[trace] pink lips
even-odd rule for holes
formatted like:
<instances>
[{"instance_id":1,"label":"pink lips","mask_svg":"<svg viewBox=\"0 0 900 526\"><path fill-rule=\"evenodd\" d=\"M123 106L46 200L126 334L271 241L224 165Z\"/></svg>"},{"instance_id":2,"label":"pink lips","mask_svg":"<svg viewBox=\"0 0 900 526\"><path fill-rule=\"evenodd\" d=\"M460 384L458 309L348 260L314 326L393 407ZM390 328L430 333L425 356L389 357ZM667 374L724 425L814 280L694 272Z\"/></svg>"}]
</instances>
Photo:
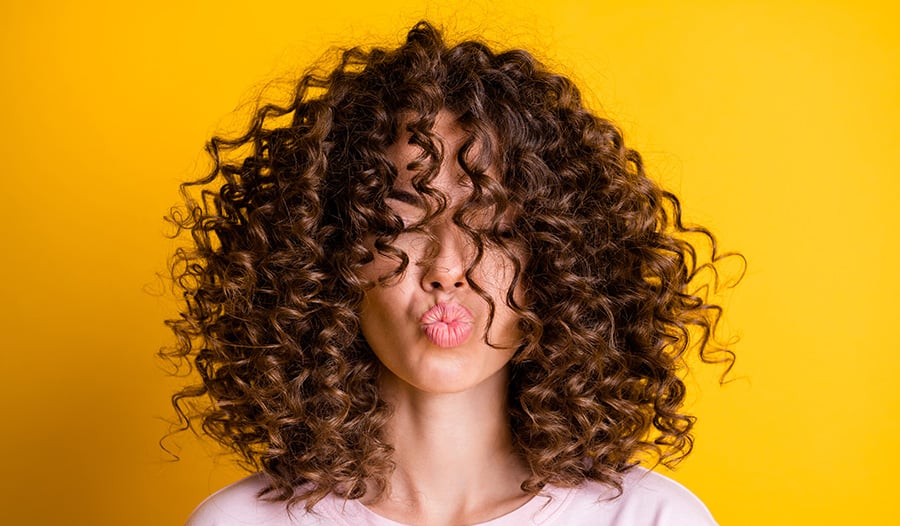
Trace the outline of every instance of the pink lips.
<instances>
[{"instance_id":1,"label":"pink lips","mask_svg":"<svg viewBox=\"0 0 900 526\"><path fill-rule=\"evenodd\" d=\"M419 320L426 335L433 344L445 348L454 347L464 342L472 332L473 326L473 315L464 307L456 303L438 303L425 312Z\"/></svg>"}]
</instances>

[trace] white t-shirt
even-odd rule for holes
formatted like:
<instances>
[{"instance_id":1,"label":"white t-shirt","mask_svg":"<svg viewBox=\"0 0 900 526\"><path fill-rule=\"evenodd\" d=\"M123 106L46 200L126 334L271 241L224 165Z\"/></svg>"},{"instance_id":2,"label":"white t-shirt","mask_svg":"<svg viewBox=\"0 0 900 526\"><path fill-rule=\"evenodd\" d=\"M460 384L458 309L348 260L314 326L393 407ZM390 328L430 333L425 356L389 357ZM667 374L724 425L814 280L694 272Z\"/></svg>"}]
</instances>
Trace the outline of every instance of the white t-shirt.
<instances>
[{"instance_id":1,"label":"white t-shirt","mask_svg":"<svg viewBox=\"0 0 900 526\"><path fill-rule=\"evenodd\" d=\"M576 488L545 487L539 494L520 507L500 517L480 523L476 526L715 526L716 522L702 502L682 485L660 474L636 467L624 476L623 493L620 497L610 500L615 493L610 487L594 482L588 482ZM264 476L257 473L222 489L205 500L188 519L188 526L405 526L400 523L378 515L356 500L349 500L330 494L315 506L312 513L306 513L302 505L294 506L289 516L284 502L267 502L256 497L265 484Z\"/></svg>"}]
</instances>

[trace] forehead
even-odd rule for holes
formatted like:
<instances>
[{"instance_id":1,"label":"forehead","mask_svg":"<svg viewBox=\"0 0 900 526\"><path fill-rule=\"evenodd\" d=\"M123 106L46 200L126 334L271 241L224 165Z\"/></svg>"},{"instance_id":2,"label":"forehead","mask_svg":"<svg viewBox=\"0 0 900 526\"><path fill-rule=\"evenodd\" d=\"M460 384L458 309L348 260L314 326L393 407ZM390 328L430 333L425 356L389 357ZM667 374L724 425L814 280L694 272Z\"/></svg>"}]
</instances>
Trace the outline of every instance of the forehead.
<instances>
[{"instance_id":1,"label":"forehead","mask_svg":"<svg viewBox=\"0 0 900 526\"><path fill-rule=\"evenodd\" d=\"M490 133L472 133L463 126L454 114L446 110L440 110L428 134L434 147L437 158L431 158L425 148L414 140L410 125L413 119L409 114L401 118L397 140L386 149L387 157L397 170L399 184L409 183L428 166L440 159L434 179L429 178L429 185L441 182L452 182L458 185L471 186L473 177L484 176L497 181L499 172L496 160L491 153L494 140ZM463 160L464 166L460 164L460 152L465 149Z\"/></svg>"},{"instance_id":2,"label":"forehead","mask_svg":"<svg viewBox=\"0 0 900 526\"><path fill-rule=\"evenodd\" d=\"M437 143L445 148L458 149L469 136L455 115L446 110L441 110L436 116L432 127L430 131ZM387 150L388 154L397 157L408 156L411 149L419 149L418 155L425 152L410 143L413 134L410 127L415 117L410 112L401 115L399 122L399 131L397 139Z\"/></svg>"}]
</instances>

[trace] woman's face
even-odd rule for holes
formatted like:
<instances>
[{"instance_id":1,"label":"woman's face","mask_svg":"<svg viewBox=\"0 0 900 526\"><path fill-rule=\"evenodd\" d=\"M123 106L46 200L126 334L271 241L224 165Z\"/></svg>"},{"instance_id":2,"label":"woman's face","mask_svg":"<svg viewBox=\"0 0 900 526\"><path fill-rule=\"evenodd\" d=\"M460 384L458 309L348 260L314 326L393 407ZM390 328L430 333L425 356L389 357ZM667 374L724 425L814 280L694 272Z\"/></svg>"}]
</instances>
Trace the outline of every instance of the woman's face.
<instances>
[{"instance_id":1,"label":"woman's face","mask_svg":"<svg viewBox=\"0 0 900 526\"><path fill-rule=\"evenodd\" d=\"M483 257L471 273L472 280L492 298L495 306L493 321L488 329L489 305L469 284L465 275L477 252L472 241L452 220L453 212L471 197L471 183L457 162L457 152L467 136L449 113L441 112L433 129L443 148L443 161L438 174L428 185L448 198L447 208L424 227L423 232L403 232L392 245L409 256L409 265L402 275L368 291L362 304L361 315L362 333L384 367L384 381L397 382L420 391L435 393L461 392L479 385L489 379L506 378L501 373L522 340L517 315L505 302L514 274L513 263L498 248L485 244ZM387 204L409 225L421 220L426 214L425 197L418 194L412 186L413 173L405 167L422 154L421 148L408 144L408 135L401 137L387 152L398 171L398 178ZM397 261L373 251L376 259L363 268L363 277L374 281L396 269ZM516 300L521 302L521 291L515 291Z\"/></svg>"}]
</instances>

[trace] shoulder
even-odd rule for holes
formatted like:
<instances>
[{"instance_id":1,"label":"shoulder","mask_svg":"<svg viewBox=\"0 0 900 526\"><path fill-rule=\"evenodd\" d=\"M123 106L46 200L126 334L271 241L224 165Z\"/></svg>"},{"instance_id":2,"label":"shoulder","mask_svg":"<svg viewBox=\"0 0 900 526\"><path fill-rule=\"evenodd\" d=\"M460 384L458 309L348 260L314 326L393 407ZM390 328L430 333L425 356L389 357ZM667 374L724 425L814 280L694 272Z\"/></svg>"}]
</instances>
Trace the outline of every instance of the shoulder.
<instances>
[{"instance_id":1,"label":"shoulder","mask_svg":"<svg viewBox=\"0 0 900 526\"><path fill-rule=\"evenodd\" d=\"M314 526L327 524L322 516L307 513L301 505L288 509L285 502L273 502L258 497L268 484L264 474L254 474L221 489L204 500L194 511L186 522L186 526Z\"/></svg>"},{"instance_id":2,"label":"shoulder","mask_svg":"<svg viewBox=\"0 0 900 526\"><path fill-rule=\"evenodd\" d=\"M704 504L689 490L677 482L660 474L639 467L631 470L623 477L623 493L617 497L613 488L596 482L588 482L568 492L564 498L566 502L561 505L559 511L563 520L560 524L590 524L594 526L624 526L641 525L664 526L715 526L716 522Z\"/></svg>"}]
</instances>

